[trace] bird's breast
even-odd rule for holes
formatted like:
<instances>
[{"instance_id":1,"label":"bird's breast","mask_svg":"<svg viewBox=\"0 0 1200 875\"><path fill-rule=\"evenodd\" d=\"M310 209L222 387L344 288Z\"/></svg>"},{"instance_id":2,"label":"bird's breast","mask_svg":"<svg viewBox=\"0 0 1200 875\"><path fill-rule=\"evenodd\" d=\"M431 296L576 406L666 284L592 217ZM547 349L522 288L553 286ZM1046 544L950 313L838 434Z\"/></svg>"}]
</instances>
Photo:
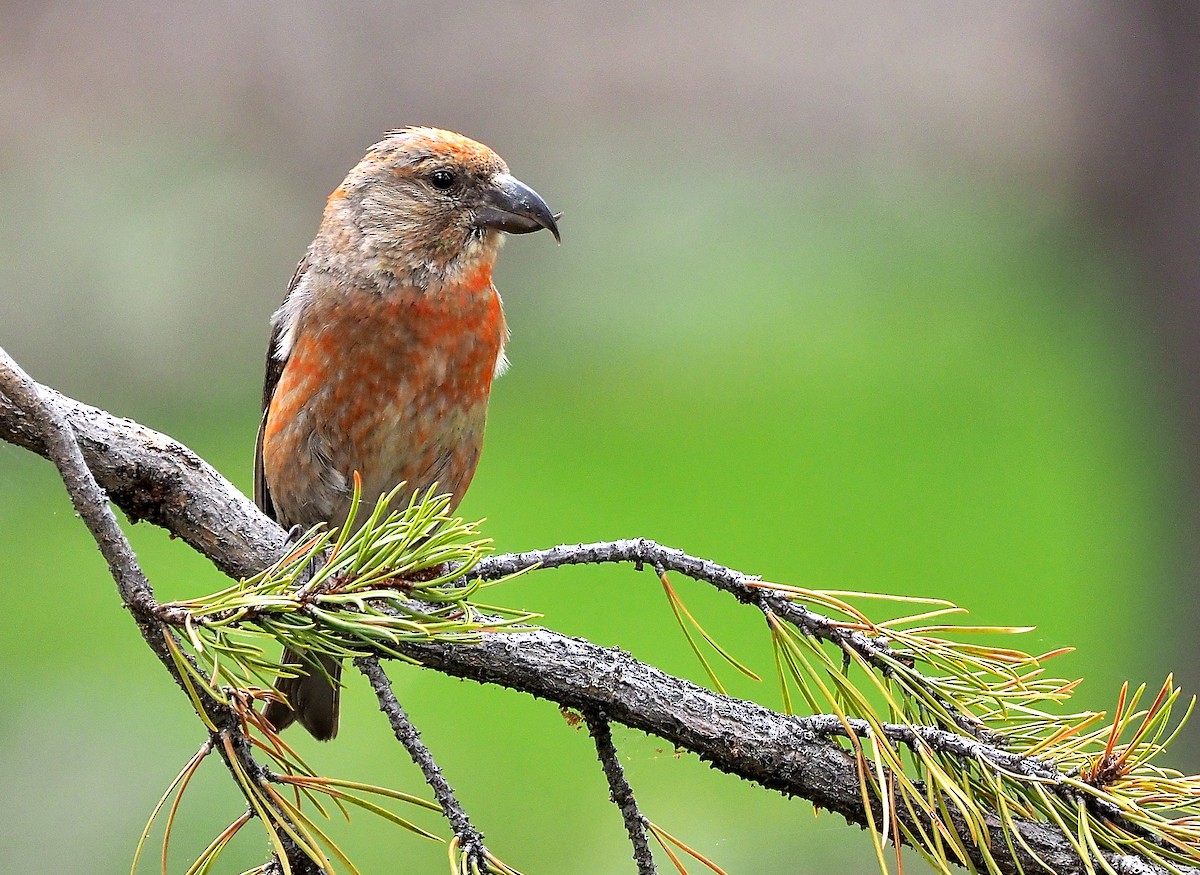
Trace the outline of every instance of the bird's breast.
<instances>
[{"instance_id":1,"label":"bird's breast","mask_svg":"<svg viewBox=\"0 0 1200 875\"><path fill-rule=\"evenodd\" d=\"M300 322L295 342L271 402L264 437L264 469L276 506L312 502L314 507L288 514L298 522L342 517L355 470L363 477L364 497L372 500L404 479L415 491L435 483L460 498L474 472L482 442L487 400L506 331L500 299L489 281L484 287L443 288L437 296L399 291L385 295L362 291L316 297Z\"/></svg>"}]
</instances>

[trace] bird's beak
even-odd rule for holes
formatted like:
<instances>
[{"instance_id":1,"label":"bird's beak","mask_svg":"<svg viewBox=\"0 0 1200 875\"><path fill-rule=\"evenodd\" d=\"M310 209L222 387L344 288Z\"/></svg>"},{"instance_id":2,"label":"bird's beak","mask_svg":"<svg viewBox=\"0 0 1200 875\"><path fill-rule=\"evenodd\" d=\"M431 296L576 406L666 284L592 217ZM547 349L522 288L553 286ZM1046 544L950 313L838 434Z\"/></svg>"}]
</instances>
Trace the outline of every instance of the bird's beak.
<instances>
[{"instance_id":1,"label":"bird's beak","mask_svg":"<svg viewBox=\"0 0 1200 875\"><path fill-rule=\"evenodd\" d=\"M549 230L556 240L561 241L555 216L545 202L535 191L507 173L496 175L482 193L482 205L477 214L477 222L480 226L516 234L531 233L543 228Z\"/></svg>"}]
</instances>

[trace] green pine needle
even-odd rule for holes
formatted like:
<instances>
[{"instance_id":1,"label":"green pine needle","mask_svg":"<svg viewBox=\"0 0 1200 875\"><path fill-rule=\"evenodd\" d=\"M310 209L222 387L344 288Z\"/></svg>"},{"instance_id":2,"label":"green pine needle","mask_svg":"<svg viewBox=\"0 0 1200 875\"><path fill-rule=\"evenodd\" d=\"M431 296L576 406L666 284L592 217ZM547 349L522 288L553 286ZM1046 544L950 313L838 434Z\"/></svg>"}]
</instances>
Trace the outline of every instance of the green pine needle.
<instances>
[{"instance_id":1,"label":"green pine needle","mask_svg":"<svg viewBox=\"0 0 1200 875\"><path fill-rule=\"evenodd\" d=\"M355 529L360 501L356 483L354 510L341 530L327 531L317 527L305 534L294 549L262 573L213 594L162 606L164 619L176 627L210 677L205 678L176 659L188 683L188 692L199 708L199 692L219 698L222 684L240 688L255 686L269 687L278 676L293 674L262 646L269 638L273 655L275 642L310 657L351 658L377 652L404 658L396 648L403 643L471 643L485 633L526 625L539 615L489 606L485 610L469 601L483 585L468 574L492 548L491 540L480 535L478 525L449 514L451 498L432 489L414 495L399 509L390 509L403 490L403 484L381 498L359 528Z\"/></svg>"}]
</instances>

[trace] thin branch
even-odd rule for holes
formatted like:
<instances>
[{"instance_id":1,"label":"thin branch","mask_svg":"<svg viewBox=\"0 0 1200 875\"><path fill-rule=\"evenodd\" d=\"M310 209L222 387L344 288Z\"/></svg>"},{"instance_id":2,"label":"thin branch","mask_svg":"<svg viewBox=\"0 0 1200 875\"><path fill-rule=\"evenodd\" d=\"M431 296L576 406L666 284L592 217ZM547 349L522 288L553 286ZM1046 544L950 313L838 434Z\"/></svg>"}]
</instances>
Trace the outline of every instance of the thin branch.
<instances>
[{"instance_id":1,"label":"thin branch","mask_svg":"<svg viewBox=\"0 0 1200 875\"><path fill-rule=\"evenodd\" d=\"M589 565L611 563L631 563L639 570L648 564L659 572L672 571L706 583L763 612L781 617L814 638L831 642L845 650L852 650L887 676L892 670L889 660L895 657L886 644L857 631L849 629L831 619L757 585L763 579L643 538L586 544L562 545L542 550L486 557L473 570L471 576L486 580L493 580L534 568L554 568L572 565ZM957 726L963 733L989 740L978 724L963 715L954 715Z\"/></svg>"},{"instance_id":2,"label":"thin branch","mask_svg":"<svg viewBox=\"0 0 1200 875\"><path fill-rule=\"evenodd\" d=\"M20 410L29 433L37 435L46 449L46 455L57 467L72 503L95 540L108 565L123 602L133 613L145 640L166 664L171 661L161 637L161 631L147 605L154 603L151 587L140 567L133 551L107 503L108 499L88 470L70 428L58 415L55 409L43 401L39 386L0 348L0 391Z\"/></svg>"},{"instance_id":3,"label":"thin branch","mask_svg":"<svg viewBox=\"0 0 1200 875\"><path fill-rule=\"evenodd\" d=\"M595 745L597 753L610 789L610 798L620 811L633 848L633 858L637 866L639 875L656 875L656 868L647 839L645 819L637 805L632 789L625 776L612 738L610 725L603 712L589 707L582 712Z\"/></svg>"},{"instance_id":4,"label":"thin branch","mask_svg":"<svg viewBox=\"0 0 1200 875\"><path fill-rule=\"evenodd\" d=\"M43 396L44 389L35 382L0 347L0 392L21 416L27 434L39 439L47 455L58 469L73 505L90 532L107 563L123 603L130 611L146 643L182 689L186 691L185 682L176 666L165 637L169 633L156 617L158 603L130 545L108 504L108 497L100 488L88 467L72 430L53 405ZM203 701L208 721L231 741L239 767L261 782L267 773L251 755L249 742L241 732L236 714L231 708L211 700ZM294 873L298 875L320 875L321 871L285 835L283 845ZM222 745L214 745L232 770L234 766Z\"/></svg>"},{"instance_id":5,"label":"thin branch","mask_svg":"<svg viewBox=\"0 0 1200 875\"><path fill-rule=\"evenodd\" d=\"M421 770L463 850L483 871L487 871L487 853L482 834L474 827L433 757L431 752L421 739L419 732L407 715L394 693L389 678L374 656L355 659L355 665L368 679L377 697L380 709L387 717L397 739L405 748L414 762Z\"/></svg>"},{"instance_id":6,"label":"thin branch","mask_svg":"<svg viewBox=\"0 0 1200 875\"><path fill-rule=\"evenodd\" d=\"M629 655L545 630L487 635L476 644L401 644L396 649L426 666L447 674L510 687L577 709L599 708L612 720L660 736L678 748L689 750L717 768L791 796L800 796L859 825L866 825L856 763L817 724L780 714L756 704L724 697L639 662ZM171 439L38 386L40 400L73 428L85 461L114 501L132 517L150 520L172 531L236 579L253 575L278 556L285 534L198 457ZM755 578L643 539L487 558L475 573L492 578L536 564L547 567L608 561L646 562L711 582L745 602L759 605ZM1021 838L1010 855L1001 823L991 819L985 838L1002 873L1042 870L1036 856L1061 875L1089 871L1059 829L1042 822L1015 821ZM0 386L0 437L50 457L48 440L7 386ZM1107 855L1108 863L1120 873L1164 872L1140 858ZM783 600L778 613L821 632L826 624L806 617L807 612ZM966 850L977 870L987 865L969 842ZM963 835L967 833L952 810L948 822ZM881 646L860 634L866 648ZM858 633L828 628L829 635Z\"/></svg>"}]
</instances>

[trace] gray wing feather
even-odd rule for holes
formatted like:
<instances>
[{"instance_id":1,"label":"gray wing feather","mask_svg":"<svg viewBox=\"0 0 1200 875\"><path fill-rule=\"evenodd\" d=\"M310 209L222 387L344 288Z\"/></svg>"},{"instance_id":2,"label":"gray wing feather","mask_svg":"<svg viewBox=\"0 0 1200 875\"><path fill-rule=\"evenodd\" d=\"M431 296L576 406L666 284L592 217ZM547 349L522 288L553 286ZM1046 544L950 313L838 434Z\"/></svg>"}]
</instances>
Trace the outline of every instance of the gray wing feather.
<instances>
[{"instance_id":1,"label":"gray wing feather","mask_svg":"<svg viewBox=\"0 0 1200 875\"><path fill-rule=\"evenodd\" d=\"M254 502L267 515L273 519L278 519L263 468L263 444L267 415L277 386L286 364L286 359L280 359L277 354L283 329L280 325L274 324L272 330L266 357L264 384L262 399L262 414L256 440L254 467ZM307 254L299 263L289 284L285 302L308 269L309 259Z\"/></svg>"}]
</instances>

